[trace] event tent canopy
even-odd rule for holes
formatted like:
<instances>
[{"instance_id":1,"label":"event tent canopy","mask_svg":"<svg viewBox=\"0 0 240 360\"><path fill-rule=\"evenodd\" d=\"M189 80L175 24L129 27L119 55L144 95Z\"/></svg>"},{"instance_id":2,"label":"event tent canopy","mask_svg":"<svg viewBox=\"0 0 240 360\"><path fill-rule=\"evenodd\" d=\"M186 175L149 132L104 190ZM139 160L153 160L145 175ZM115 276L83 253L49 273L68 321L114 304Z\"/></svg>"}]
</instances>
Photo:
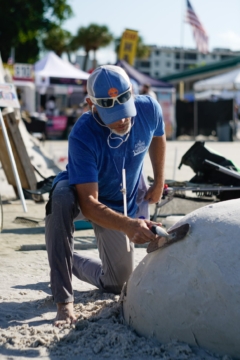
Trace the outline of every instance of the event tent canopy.
<instances>
[{"instance_id":1,"label":"event tent canopy","mask_svg":"<svg viewBox=\"0 0 240 360\"><path fill-rule=\"evenodd\" d=\"M46 79L53 78L63 78L67 79L86 80L88 79L89 75L88 73L78 69L70 63L63 60L59 57L53 52L51 51L42 59L35 63L34 68L36 80L36 85L46 85Z\"/></svg>"},{"instance_id":2,"label":"event tent canopy","mask_svg":"<svg viewBox=\"0 0 240 360\"><path fill-rule=\"evenodd\" d=\"M172 89L173 87L173 85L166 82L165 82L152 78L149 76L140 72L123 60L118 60L120 61L117 61L116 65L122 67L126 72L131 79L135 80L138 84L139 85L149 84L153 87L163 88L168 89Z\"/></svg>"},{"instance_id":3,"label":"event tent canopy","mask_svg":"<svg viewBox=\"0 0 240 360\"><path fill-rule=\"evenodd\" d=\"M194 84L194 91L198 91L215 90L228 90L232 91L236 90L240 90L240 68L236 68L236 69L226 73L219 75L203 80L199 81Z\"/></svg>"}]
</instances>

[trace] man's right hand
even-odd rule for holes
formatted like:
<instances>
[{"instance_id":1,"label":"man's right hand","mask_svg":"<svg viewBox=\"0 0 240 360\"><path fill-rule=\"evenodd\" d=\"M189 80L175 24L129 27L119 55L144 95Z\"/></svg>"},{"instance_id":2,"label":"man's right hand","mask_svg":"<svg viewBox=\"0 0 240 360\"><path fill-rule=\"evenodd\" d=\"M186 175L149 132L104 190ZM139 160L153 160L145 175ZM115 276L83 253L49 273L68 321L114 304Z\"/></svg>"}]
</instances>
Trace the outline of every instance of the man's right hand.
<instances>
[{"instance_id":1,"label":"man's right hand","mask_svg":"<svg viewBox=\"0 0 240 360\"><path fill-rule=\"evenodd\" d=\"M136 244L142 244L155 240L158 236L156 235L150 230L153 225L161 226L163 224L154 222L148 220L138 219L129 219L128 223L124 229L126 234L130 240L132 242Z\"/></svg>"}]
</instances>

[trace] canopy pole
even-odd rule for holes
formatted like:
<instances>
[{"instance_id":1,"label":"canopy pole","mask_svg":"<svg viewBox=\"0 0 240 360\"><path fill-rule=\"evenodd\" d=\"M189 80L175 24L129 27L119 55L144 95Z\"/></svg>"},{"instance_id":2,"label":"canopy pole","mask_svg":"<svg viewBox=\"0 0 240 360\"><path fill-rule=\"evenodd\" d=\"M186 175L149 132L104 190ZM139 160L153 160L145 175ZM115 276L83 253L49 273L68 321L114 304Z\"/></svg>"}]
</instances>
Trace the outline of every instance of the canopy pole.
<instances>
[{"instance_id":1,"label":"canopy pole","mask_svg":"<svg viewBox=\"0 0 240 360\"><path fill-rule=\"evenodd\" d=\"M8 136L4 121L1 110L0 108L0 124L2 127L3 134L7 149L11 164L18 191L22 204L24 212L27 212L27 209L25 200L22 189L18 173L15 161L12 150L10 142Z\"/></svg>"},{"instance_id":2,"label":"canopy pole","mask_svg":"<svg viewBox=\"0 0 240 360\"><path fill-rule=\"evenodd\" d=\"M196 142L196 137L198 133L198 108L197 101L195 98L194 103L194 122L193 126L194 124L193 128L194 127L193 131L194 129L194 135L193 133L194 137L194 138Z\"/></svg>"}]
</instances>

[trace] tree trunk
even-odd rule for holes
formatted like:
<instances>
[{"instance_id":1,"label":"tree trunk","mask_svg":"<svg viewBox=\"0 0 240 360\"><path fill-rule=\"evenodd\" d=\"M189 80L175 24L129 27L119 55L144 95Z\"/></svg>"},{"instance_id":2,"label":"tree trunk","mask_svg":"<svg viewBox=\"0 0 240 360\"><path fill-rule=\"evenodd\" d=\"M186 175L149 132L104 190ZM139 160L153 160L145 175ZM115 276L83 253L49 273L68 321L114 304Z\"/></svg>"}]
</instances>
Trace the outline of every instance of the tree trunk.
<instances>
[{"instance_id":1,"label":"tree trunk","mask_svg":"<svg viewBox=\"0 0 240 360\"><path fill-rule=\"evenodd\" d=\"M86 51L86 54L84 60L83 67L83 71L86 71L87 67L88 59L89 55L89 51Z\"/></svg>"},{"instance_id":2,"label":"tree trunk","mask_svg":"<svg viewBox=\"0 0 240 360\"><path fill-rule=\"evenodd\" d=\"M68 59L69 62L72 63L71 58L70 52L68 51L66 51Z\"/></svg>"},{"instance_id":3,"label":"tree trunk","mask_svg":"<svg viewBox=\"0 0 240 360\"><path fill-rule=\"evenodd\" d=\"M93 55L92 68L95 69L96 69L97 65L96 54L96 50L93 50L93 53L94 57Z\"/></svg>"}]
</instances>

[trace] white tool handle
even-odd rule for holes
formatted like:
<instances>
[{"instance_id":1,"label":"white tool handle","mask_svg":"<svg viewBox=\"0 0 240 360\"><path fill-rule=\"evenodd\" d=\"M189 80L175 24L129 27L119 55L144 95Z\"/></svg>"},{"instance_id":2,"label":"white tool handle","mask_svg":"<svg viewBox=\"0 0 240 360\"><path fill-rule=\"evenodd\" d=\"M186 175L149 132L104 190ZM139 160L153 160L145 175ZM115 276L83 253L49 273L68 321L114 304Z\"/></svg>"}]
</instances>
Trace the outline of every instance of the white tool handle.
<instances>
[{"instance_id":1,"label":"white tool handle","mask_svg":"<svg viewBox=\"0 0 240 360\"><path fill-rule=\"evenodd\" d=\"M125 169L122 169L122 189L123 197L124 211L124 215L127 216L127 204L126 187L126 173ZM126 234L126 239L127 251L130 252L130 244L129 239Z\"/></svg>"}]
</instances>

